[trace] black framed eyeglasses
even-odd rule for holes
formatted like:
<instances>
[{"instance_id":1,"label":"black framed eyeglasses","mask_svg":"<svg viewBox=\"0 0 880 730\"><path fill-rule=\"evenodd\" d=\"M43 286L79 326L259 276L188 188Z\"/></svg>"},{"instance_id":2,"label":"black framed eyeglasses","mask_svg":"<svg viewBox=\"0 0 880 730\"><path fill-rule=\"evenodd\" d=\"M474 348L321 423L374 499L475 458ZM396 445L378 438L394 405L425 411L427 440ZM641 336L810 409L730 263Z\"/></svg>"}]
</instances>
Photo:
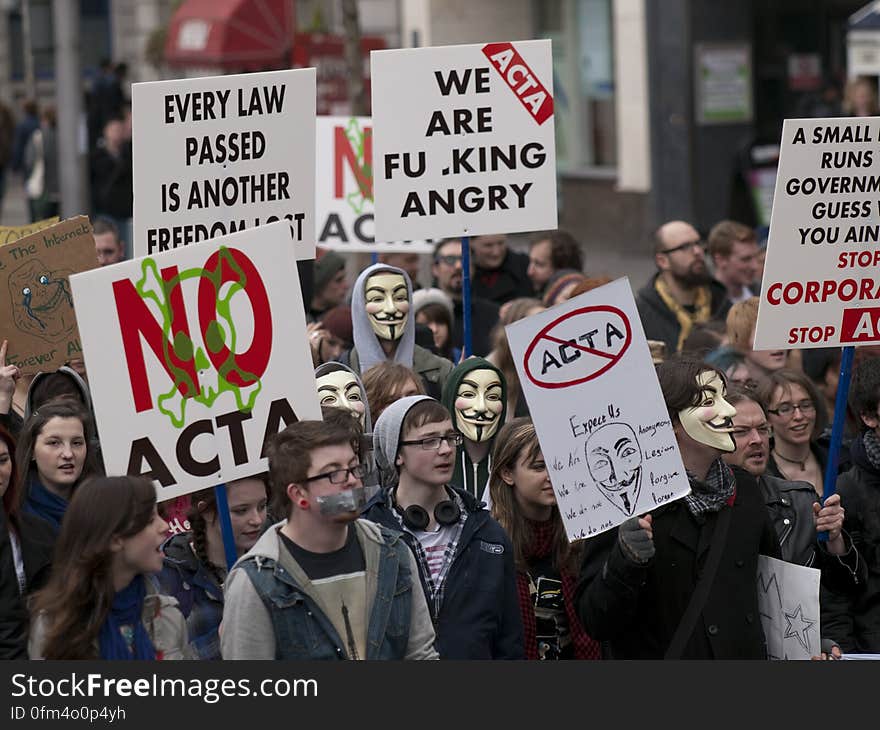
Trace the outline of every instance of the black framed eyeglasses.
<instances>
[{"instance_id":1,"label":"black framed eyeglasses","mask_svg":"<svg viewBox=\"0 0 880 730\"><path fill-rule=\"evenodd\" d=\"M705 249L706 243L700 239L689 241L668 249L664 249L661 253L669 254L674 252L687 250L689 251L695 248Z\"/></svg>"},{"instance_id":2,"label":"black framed eyeglasses","mask_svg":"<svg viewBox=\"0 0 880 730\"><path fill-rule=\"evenodd\" d=\"M435 261L437 262L446 264L448 266L454 266L457 264L462 262L462 256L458 255L442 255L436 257Z\"/></svg>"},{"instance_id":3,"label":"black framed eyeglasses","mask_svg":"<svg viewBox=\"0 0 880 730\"><path fill-rule=\"evenodd\" d=\"M442 436L427 437L427 438L416 440L401 441L399 445L419 445L424 450L439 450L442 441L451 447L449 448L460 446L463 442L463 436L459 433L455 433Z\"/></svg>"},{"instance_id":4,"label":"black framed eyeglasses","mask_svg":"<svg viewBox=\"0 0 880 730\"><path fill-rule=\"evenodd\" d=\"M301 480L307 482L315 481L320 479L327 478L332 484L344 484L348 479L349 473L357 479L362 479L367 471L367 467L363 462L352 467L327 472Z\"/></svg>"},{"instance_id":5,"label":"black framed eyeglasses","mask_svg":"<svg viewBox=\"0 0 880 730\"><path fill-rule=\"evenodd\" d=\"M804 415L812 414L815 410L815 404L810 400L805 400L795 404L787 403L782 404L776 409L768 409L768 412L781 417L789 417L794 413L795 409L799 410Z\"/></svg>"}]
</instances>

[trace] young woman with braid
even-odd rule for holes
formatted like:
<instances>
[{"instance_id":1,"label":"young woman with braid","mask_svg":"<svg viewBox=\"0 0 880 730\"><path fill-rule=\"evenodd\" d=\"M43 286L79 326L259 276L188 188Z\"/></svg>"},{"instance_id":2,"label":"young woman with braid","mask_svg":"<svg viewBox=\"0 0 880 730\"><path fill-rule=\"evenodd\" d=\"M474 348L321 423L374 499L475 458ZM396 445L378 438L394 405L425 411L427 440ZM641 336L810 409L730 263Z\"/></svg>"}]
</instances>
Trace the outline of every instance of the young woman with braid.
<instances>
[{"instance_id":1,"label":"young woman with braid","mask_svg":"<svg viewBox=\"0 0 880 730\"><path fill-rule=\"evenodd\" d=\"M494 443L489 482L493 516L501 525L512 541L517 574L518 594L524 629L526 657L533 660L600 659L600 645L587 635L578 618L573 596L580 563L579 545L571 545L568 541L533 423L529 418L516 418L501 428Z\"/></svg>"},{"instance_id":2,"label":"young woman with braid","mask_svg":"<svg viewBox=\"0 0 880 730\"><path fill-rule=\"evenodd\" d=\"M188 515L191 531L172 536L163 544L164 566L158 577L161 592L176 598L186 620L191 655L198 660L221 659L218 629L223 613L223 587L227 571L224 547L214 490L210 488L191 495L191 508ZM237 557L244 555L257 541L261 535L266 520L268 481L266 473L230 482L227 486L227 497Z\"/></svg>"}]
</instances>

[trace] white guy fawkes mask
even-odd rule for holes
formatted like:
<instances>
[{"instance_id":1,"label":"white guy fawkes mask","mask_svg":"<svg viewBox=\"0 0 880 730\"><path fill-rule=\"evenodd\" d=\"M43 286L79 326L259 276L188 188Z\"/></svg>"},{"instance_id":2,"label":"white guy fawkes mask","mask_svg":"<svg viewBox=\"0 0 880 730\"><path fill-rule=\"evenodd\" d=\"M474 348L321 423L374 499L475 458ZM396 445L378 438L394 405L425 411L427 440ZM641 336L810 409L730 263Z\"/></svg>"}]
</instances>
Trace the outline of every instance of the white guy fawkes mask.
<instances>
[{"instance_id":1,"label":"white guy fawkes mask","mask_svg":"<svg viewBox=\"0 0 880 730\"><path fill-rule=\"evenodd\" d=\"M410 307L409 294L403 275L390 272L382 272L369 277L365 283L365 307L372 329L381 340L397 340L402 336Z\"/></svg>"},{"instance_id":2,"label":"white guy fawkes mask","mask_svg":"<svg viewBox=\"0 0 880 730\"><path fill-rule=\"evenodd\" d=\"M642 471L642 452L634 432L629 425L621 423L612 423L599 428L590 435L585 446L585 453L589 472L597 486L610 502L628 515L632 515L636 508L640 490Z\"/></svg>"},{"instance_id":3,"label":"white guy fawkes mask","mask_svg":"<svg viewBox=\"0 0 880 730\"><path fill-rule=\"evenodd\" d=\"M365 425L365 408L364 397L360 386L353 374L344 370L338 370L323 375L317 378L316 382L320 405L336 407L350 411L354 417L358 419L363 429Z\"/></svg>"},{"instance_id":4,"label":"white guy fawkes mask","mask_svg":"<svg viewBox=\"0 0 880 730\"><path fill-rule=\"evenodd\" d=\"M736 409L725 400L726 388L721 378L713 371L703 371L697 377L697 382L702 390L699 405L681 410L678 415L683 428L693 440L724 452L732 452L737 449L732 433L733 427L732 417L736 414Z\"/></svg>"},{"instance_id":5,"label":"white guy fawkes mask","mask_svg":"<svg viewBox=\"0 0 880 730\"><path fill-rule=\"evenodd\" d=\"M500 416L503 409L502 396L502 387L499 375L493 370L484 368L471 370L463 378L458 387L454 404L458 429L466 439L475 442L484 442L492 439L500 424Z\"/></svg>"}]
</instances>

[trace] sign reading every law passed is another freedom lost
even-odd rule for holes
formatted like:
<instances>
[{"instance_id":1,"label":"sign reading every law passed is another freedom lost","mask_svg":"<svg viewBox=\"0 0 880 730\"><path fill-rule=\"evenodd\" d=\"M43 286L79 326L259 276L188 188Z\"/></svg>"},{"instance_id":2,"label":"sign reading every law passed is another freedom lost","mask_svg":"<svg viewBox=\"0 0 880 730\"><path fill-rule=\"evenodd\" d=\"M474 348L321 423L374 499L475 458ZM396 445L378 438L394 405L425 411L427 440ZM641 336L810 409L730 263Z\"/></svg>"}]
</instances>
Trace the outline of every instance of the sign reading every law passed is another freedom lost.
<instances>
[{"instance_id":1,"label":"sign reading every law passed is another freedom lost","mask_svg":"<svg viewBox=\"0 0 880 730\"><path fill-rule=\"evenodd\" d=\"M317 245L322 248L344 252L373 252L432 253L434 244L424 241L381 242L375 239L373 188L372 120L368 117L318 117L316 121L316 217Z\"/></svg>"},{"instance_id":2,"label":"sign reading every law passed is another freedom lost","mask_svg":"<svg viewBox=\"0 0 880 730\"><path fill-rule=\"evenodd\" d=\"M826 347L880 342L880 225L880 121L873 117L816 119L791 119L784 122L780 155L754 345L756 349L772 349Z\"/></svg>"},{"instance_id":3,"label":"sign reading every law passed is another freedom lost","mask_svg":"<svg viewBox=\"0 0 880 730\"><path fill-rule=\"evenodd\" d=\"M376 239L384 241L434 239L442 237L531 231L557 228L557 210L551 41L540 40L512 43L497 43L371 52Z\"/></svg>"},{"instance_id":4,"label":"sign reading every law passed is another freedom lost","mask_svg":"<svg viewBox=\"0 0 880 730\"><path fill-rule=\"evenodd\" d=\"M295 233L292 249L297 259L314 259L315 68L143 83L132 86L134 191L134 256L151 255L279 220L289 220Z\"/></svg>"},{"instance_id":5,"label":"sign reading every law passed is another freedom lost","mask_svg":"<svg viewBox=\"0 0 880 730\"><path fill-rule=\"evenodd\" d=\"M161 501L266 470L266 440L297 419L321 419L295 260L290 256L291 224L278 222L184 248L113 265L70 278L106 466L109 474L146 475L155 480Z\"/></svg>"},{"instance_id":6,"label":"sign reading every law passed is another freedom lost","mask_svg":"<svg viewBox=\"0 0 880 730\"><path fill-rule=\"evenodd\" d=\"M590 537L691 492L628 279L623 278L506 327L507 336L569 540Z\"/></svg>"}]
</instances>

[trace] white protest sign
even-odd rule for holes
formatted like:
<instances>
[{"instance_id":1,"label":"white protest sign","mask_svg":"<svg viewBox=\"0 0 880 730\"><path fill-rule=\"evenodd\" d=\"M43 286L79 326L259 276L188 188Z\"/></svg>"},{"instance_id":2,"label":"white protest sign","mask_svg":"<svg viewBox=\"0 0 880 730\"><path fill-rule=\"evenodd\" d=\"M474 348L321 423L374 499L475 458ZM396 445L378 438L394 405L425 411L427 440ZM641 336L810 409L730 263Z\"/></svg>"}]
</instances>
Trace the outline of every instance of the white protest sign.
<instances>
[{"instance_id":1,"label":"white protest sign","mask_svg":"<svg viewBox=\"0 0 880 730\"><path fill-rule=\"evenodd\" d=\"M754 345L755 349L771 349L826 347L880 342L880 277L876 274L880 256L880 121L873 118L790 119L784 121L780 155Z\"/></svg>"},{"instance_id":2,"label":"white protest sign","mask_svg":"<svg viewBox=\"0 0 880 730\"><path fill-rule=\"evenodd\" d=\"M536 430L569 540L590 537L691 492L628 279L623 278L506 327L509 345Z\"/></svg>"},{"instance_id":3,"label":"white protest sign","mask_svg":"<svg viewBox=\"0 0 880 730\"><path fill-rule=\"evenodd\" d=\"M371 52L376 236L378 240L415 240L445 237L532 231L557 228L557 208L551 43L548 39L513 43L495 43Z\"/></svg>"},{"instance_id":4,"label":"white protest sign","mask_svg":"<svg viewBox=\"0 0 880 730\"><path fill-rule=\"evenodd\" d=\"M819 590L821 571L761 555L758 559L758 605L770 659L798 659L807 660L820 654L820 613Z\"/></svg>"},{"instance_id":5,"label":"white protest sign","mask_svg":"<svg viewBox=\"0 0 880 730\"><path fill-rule=\"evenodd\" d=\"M347 252L433 253L433 243L424 241L381 242L375 239L373 202L373 176L372 121L370 117L318 117L316 125L316 217L317 243L320 248Z\"/></svg>"},{"instance_id":6,"label":"white protest sign","mask_svg":"<svg viewBox=\"0 0 880 730\"><path fill-rule=\"evenodd\" d=\"M279 220L289 220L295 233L292 249L298 259L314 258L314 195L316 78L314 68L142 83L132 85L134 196L134 256L151 255Z\"/></svg>"},{"instance_id":7,"label":"white protest sign","mask_svg":"<svg viewBox=\"0 0 880 730\"><path fill-rule=\"evenodd\" d=\"M267 439L297 419L321 419L295 260L290 256L291 224L282 221L162 254L121 263L70 277L107 474L147 475L155 480L160 501L266 470L265 447Z\"/></svg>"}]
</instances>

